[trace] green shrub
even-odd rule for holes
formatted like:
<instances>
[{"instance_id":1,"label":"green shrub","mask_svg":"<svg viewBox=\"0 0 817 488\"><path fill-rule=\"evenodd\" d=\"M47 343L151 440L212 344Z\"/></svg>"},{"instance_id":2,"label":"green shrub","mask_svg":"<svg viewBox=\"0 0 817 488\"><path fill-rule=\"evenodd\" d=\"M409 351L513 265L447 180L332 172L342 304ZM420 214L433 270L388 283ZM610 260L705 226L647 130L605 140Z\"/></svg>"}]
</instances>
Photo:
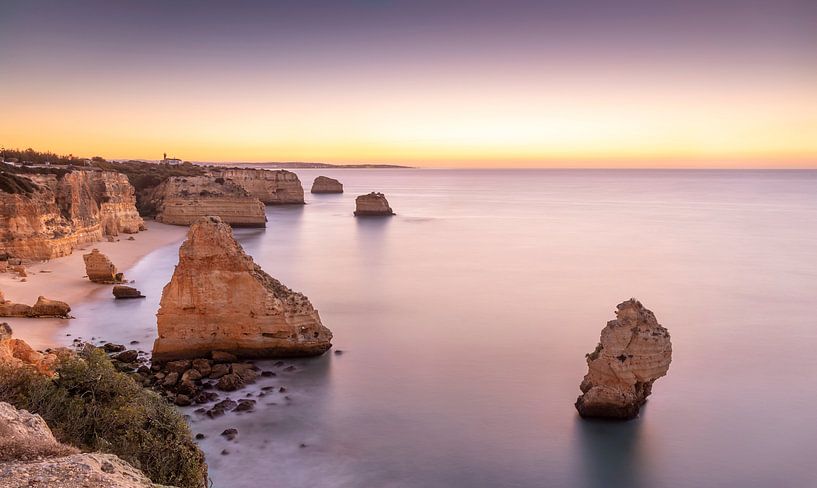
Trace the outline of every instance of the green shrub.
<instances>
[{"instance_id":1,"label":"green shrub","mask_svg":"<svg viewBox=\"0 0 817 488\"><path fill-rule=\"evenodd\" d=\"M207 485L206 466L203 455L193 441L188 426L179 412L158 395L141 387L125 374L116 371L102 350L92 349L79 356L61 359L57 366L57 375L52 379L24 369L0 370L0 399L43 417L59 441L90 451L101 451L115 454L144 472L153 482L185 488L199 488Z\"/></svg>"}]
</instances>

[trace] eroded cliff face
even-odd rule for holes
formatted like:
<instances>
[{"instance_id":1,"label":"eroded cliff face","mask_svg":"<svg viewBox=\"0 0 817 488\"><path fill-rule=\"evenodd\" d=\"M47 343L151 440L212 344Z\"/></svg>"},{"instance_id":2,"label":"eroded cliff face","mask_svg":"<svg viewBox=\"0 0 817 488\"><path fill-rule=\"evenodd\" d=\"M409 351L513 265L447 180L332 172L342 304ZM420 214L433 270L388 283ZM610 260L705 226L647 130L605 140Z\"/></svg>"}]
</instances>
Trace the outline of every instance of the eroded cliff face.
<instances>
[{"instance_id":1,"label":"eroded cliff face","mask_svg":"<svg viewBox=\"0 0 817 488\"><path fill-rule=\"evenodd\" d=\"M320 355L331 347L332 332L322 325L318 312L304 295L291 290L260 269L234 239L230 227L217 217L206 217L197 221L189 230L187 239L179 249L179 262L170 281L164 288L157 317L159 336L153 347L153 361L163 362L178 359L208 357L214 351L226 351L241 357L278 357Z\"/></svg>"},{"instance_id":2,"label":"eroded cliff face","mask_svg":"<svg viewBox=\"0 0 817 488\"><path fill-rule=\"evenodd\" d=\"M202 217L212 215L218 216L227 224L238 227L266 227L266 218L264 204L241 187L223 178L216 178L209 176L195 176L193 177L170 177L152 190L150 198L152 205L156 212L155 221L176 225L190 225Z\"/></svg>"},{"instance_id":3,"label":"eroded cliff face","mask_svg":"<svg viewBox=\"0 0 817 488\"><path fill-rule=\"evenodd\" d=\"M581 384L580 388L583 393L574 404L582 417L600 417L626 419L635 417L651 392L653 383L659 378L667 374L671 360L672 348L668 331L658 323L653 313L634 298L617 305L616 320L609 321L601 333L600 342L594 351L587 355L588 371Z\"/></svg>"},{"instance_id":4,"label":"eroded cliff face","mask_svg":"<svg viewBox=\"0 0 817 488\"><path fill-rule=\"evenodd\" d=\"M97 171L73 171L63 175L5 175L28 181L33 185L28 189L0 191L0 242L10 256L25 259L49 259L70 254L75 247L123 232L134 233L144 229L144 223L136 210L134 190L124 175L115 172Z\"/></svg>"},{"instance_id":5,"label":"eroded cliff face","mask_svg":"<svg viewBox=\"0 0 817 488\"><path fill-rule=\"evenodd\" d=\"M304 192L301 182L295 173L283 170L250 169L234 169L214 170L210 173L216 178L222 178L239 186L266 205L284 204L304 204Z\"/></svg>"}]
</instances>

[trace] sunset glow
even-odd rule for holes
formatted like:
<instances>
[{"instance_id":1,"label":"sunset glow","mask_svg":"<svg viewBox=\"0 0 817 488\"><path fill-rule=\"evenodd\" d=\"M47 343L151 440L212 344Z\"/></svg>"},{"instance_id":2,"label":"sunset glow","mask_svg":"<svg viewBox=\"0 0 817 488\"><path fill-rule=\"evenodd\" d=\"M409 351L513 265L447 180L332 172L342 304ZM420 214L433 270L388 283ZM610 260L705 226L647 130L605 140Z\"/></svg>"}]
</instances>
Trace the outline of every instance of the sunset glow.
<instances>
[{"instance_id":1,"label":"sunset glow","mask_svg":"<svg viewBox=\"0 0 817 488\"><path fill-rule=\"evenodd\" d=\"M216 1L207 9L175 7L162 2L144 2L128 7L88 2L4 2L0 9L0 145L92 156L157 159L165 152L192 161L316 161L346 163L380 162L441 167L815 167L817 163L817 9L811 2L698 2L682 7L657 6L654 2L634 2L613 12L601 2L584 2L584 7L496 1L471 10L446 2L354 2L343 7L330 3L244 2L245 8L229 8Z\"/></svg>"}]
</instances>

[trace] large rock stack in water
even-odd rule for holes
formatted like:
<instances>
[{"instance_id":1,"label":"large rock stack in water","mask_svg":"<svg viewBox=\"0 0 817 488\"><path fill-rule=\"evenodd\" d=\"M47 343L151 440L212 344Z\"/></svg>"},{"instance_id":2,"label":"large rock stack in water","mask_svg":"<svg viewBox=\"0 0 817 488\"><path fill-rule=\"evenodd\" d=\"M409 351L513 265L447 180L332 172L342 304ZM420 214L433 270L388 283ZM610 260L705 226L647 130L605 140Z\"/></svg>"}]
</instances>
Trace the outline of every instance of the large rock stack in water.
<instances>
[{"instance_id":1,"label":"large rock stack in water","mask_svg":"<svg viewBox=\"0 0 817 488\"><path fill-rule=\"evenodd\" d=\"M635 417L651 392L654 381L667 374L671 359L672 348L668 331L658 323L653 313L634 298L617 305L616 320L609 321L601 333L600 342L592 353L587 355L588 371L581 384L580 388L583 393L577 400L575 405L581 416L626 419Z\"/></svg>"},{"instance_id":2,"label":"large rock stack in water","mask_svg":"<svg viewBox=\"0 0 817 488\"><path fill-rule=\"evenodd\" d=\"M230 227L217 217L204 217L191 226L187 239L179 249L179 262L170 281L164 288L157 317L159 338L154 342L153 361L164 362L177 359L206 357L215 351L225 351L241 357L279 357L317 355L331 348L332 332L322 325L319 315L304 295L291 290L264 272L243 250L233 237Z\"/></svg>"},{"instance_id":3,"label":"large rock stack in water","mask_svg":"<svg viewBox=\"0 0 817 488\"><path fill-rule=\"evenodd\" d=\"M356 198L356 209L354 213L355 216L388 216L395 215L384 194L377 192L372 192L368 194L361 195Z\"/></svg>"}]
</instances>

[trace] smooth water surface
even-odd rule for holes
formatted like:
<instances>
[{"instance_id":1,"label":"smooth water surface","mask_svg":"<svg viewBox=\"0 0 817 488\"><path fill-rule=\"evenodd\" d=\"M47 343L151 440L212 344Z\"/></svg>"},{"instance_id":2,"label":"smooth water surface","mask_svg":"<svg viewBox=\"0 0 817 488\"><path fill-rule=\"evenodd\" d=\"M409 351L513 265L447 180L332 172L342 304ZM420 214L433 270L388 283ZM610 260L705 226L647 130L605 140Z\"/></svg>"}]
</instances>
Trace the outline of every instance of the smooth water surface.
<instances>
[{"instance_id":1,"label":"smooth water surface","mask_svg":"<svg viewBox=\"0 0 817 488\"><path fill-rule=\"evenodd\" d=\"M286 362L297 367L233 395L256 394L262 386L286 386L288 392L265 395L254 413L204 420L189 409L194 431L208 434L203 442L215 487L576 487L817 487L813 461L817 438L817 172L729 171L600 171L299 170L309 201L305 207L267 207L268 228L235 232L243 246L267 272L310 298L344 354ZM668 376L659 380L640 418L626 424L580 421L573 407L586 366L584 356L594 348L617 303L631 297L640 298L672 335L674 357ZM98 300L76 308L72 334L118 341L138 340L148 350L155 335L155 315L161 291L177 261L177 245L155 251L127 274L149 298L135 301L112 301L105 289ZM354 219L354 196L374 190L385 192L398 216L380 219ZM342 195L309 195L312 179L319 174L340 178L347 192ZM230 443L218 435L226 427L238 427L239 439Z\"/></svg>"}]
</instances>

